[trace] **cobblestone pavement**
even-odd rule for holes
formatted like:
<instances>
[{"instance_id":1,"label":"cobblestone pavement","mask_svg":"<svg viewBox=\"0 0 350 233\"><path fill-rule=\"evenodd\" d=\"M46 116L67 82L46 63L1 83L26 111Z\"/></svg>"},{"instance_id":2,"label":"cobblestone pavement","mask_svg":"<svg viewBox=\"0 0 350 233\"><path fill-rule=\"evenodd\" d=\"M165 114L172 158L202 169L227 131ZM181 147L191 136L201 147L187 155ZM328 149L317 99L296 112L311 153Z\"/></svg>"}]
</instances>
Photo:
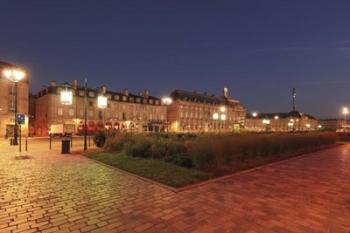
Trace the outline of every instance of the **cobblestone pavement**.
<instances>
[{"instance_id":1,"label":"cobblestone pavement","mask_svg":"<svg viewBox=\"0 0 350 233\"><path fill-rule=\"evenodd\" d=\"M16 157L14 152L0 152L0 232L164 232L245 232L250 233L273 232L277 233L300 232L310 233L321 232L348 233L350 229L350 145L346 145L311 154L222 180L177 193L110 168L98 164L79 155L62 156L55 152L40 151L28 153L29 157Z\"/></svg>"}]
</instances>

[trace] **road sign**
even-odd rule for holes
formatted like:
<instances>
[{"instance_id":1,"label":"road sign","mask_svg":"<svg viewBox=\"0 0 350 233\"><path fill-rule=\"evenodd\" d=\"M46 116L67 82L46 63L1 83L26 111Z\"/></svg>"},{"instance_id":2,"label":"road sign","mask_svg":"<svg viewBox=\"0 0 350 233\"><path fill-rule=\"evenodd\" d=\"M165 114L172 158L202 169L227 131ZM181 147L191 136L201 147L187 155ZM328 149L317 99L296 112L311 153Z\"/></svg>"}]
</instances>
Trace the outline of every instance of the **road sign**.
<instances>
[{"instance_id":1,"label":"road sign","mask_svg":"<svg viewBox=\"0 0 350 233\"><path fill-rule=\"evenodd\" d=\"M25 114L17 113L16 118L17 124L25 124Z\"/></svg>"}]
</instances>

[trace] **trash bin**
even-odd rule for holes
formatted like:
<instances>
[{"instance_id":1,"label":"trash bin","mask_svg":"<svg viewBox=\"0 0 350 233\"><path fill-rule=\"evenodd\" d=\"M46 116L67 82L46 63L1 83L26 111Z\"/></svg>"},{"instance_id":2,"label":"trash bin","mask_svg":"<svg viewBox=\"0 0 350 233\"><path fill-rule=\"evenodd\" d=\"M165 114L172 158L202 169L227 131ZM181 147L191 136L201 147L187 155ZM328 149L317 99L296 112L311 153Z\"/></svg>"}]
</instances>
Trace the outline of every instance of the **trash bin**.
<instances>
[{"instance_id":1,"label":"trash bin","mask_svg":"<svg viewBox=\"0 0 350 233\"><path fill-rule=\"evenodd\" d=\"M63 139L62 137L61 152L63 154L69 154L70 152L70 138L66 137L64 137Z\"/></svg>"}]
</instances>

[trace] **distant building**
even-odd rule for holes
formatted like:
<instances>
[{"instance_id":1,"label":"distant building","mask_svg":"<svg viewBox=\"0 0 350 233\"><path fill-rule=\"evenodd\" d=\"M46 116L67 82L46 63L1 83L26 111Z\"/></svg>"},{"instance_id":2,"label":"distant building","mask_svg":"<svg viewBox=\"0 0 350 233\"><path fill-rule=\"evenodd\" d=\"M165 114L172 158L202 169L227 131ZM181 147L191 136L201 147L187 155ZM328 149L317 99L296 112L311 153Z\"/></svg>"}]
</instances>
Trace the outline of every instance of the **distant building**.
<instances>
[{"instance_id":1,"label":"distant building","mask_svg":"<svg viewBox=\"0 0 350 233\"><path fill-rule=\"evenodd\" d=\"M191 132L195 133L202 132L230 132L239 131L244 122L246 112L245 109L239 101L229 97L228 88L224 86L223 97L218 97L213 95L209 95L205 93L200 93L181 90L176 90L171 93L172 102L168 107L168 112L167 110L169 130L173 132Z\"/></svg>"},{"instance_id":2,"label":"distant building","mask_svg":"<svg viewBox=\"0 0 350 233\"><path fill-rule=\"evenodd\" d=\"M291 98L292 96L292 111L288 112L278 113L253 113L247 114L245 124L245 130L258 132L262 131L277 132L282 132L305 131L312 131L320 129L318 123L317 119L311 115L305 114L296 110L296 90L297 89L293 88Z\"/></svg>"},{"instance_id":3,"label":"distant building","mask_svg":"<svg viewBox=\"0 0 350 233\"><path fill-rule=\"evenodd\" d=\"M10 70L18 69L23 70L23 68L15 65L0 61L0 123L0 137L13 137L14 133L15 117L15 87L14 82L7 80L4 74L4 70L12 69ZM29 87L29 80L27 76L24 80L18 82L17 97L17 112L24 114L28 117ZM26 136L28 132L28 119L26 119L26 123L23 125L21 125L21 129L22 135Z\"/></svg>"},{"instance_id":4,"label":"distant building","mask_svg":"<svg viewBox=\"0 0 350 233\"><path fill-rule=\"evenodd\" d=\"M109 91L105 87L96 89L90 88L87 89L87 128L90 133L106 128L113 128L121 130L137 132L157 132L165 130L166 112L166 106L162 105L161 100L152 96L146 91L138 95L132 94L127 90L120 92ZM73 92L73 96L71 105L66 105L61 102L60 97L60 93L67 87L64 85L59 85L52 81L50 85L38 92L36 96L35 125L35 134L38 136L48 136L51 126L63 125L64 131L78 134L84 132L84 102L85 90L83 86L79 86L76 80L69 87ZM102 109L98 107L98 95L103 94L108 100L106 108Z\"/></svg>"},{"instance_id":5,"label":"distant building","mask_svg":"<svg viewBox=\"0 0 350 233\"><path fill-rule=\"evenodd\" d=\"M28 132L29 136L35 136L35 118L36 100L36 95L35 95L31 93L29 95L29 109L28 120L29 118L28 127Z\"/></svg>"},{"instance_id":6,"label":"distant building","mask_svg":"<svg viewBox=\"0 0 350 233\"><path fill-rule=\"evenodd\" d=\"M347 128L345 129L349 130L350 128L350 120L341 119L337 119L333 118L334 119L323 119L319 120L319 124L323 126L322 127L324 130L335 131L343 129Z\"/></svg>"},{"instance_id":7,"label":"distant building","mask_svg":"<svg viewBox=\"0 0 350 233\"><path fill-rule=\"evenodd\" d=\"M310 115L301 113L301 112L295 110L287 113L261 113L253 114L251 113L247 114L245 122L245 130L250 131L260 131L281 132L304 131L313 131L318 129L318 123L317 119Z\"/></svg>"}]
</instances>

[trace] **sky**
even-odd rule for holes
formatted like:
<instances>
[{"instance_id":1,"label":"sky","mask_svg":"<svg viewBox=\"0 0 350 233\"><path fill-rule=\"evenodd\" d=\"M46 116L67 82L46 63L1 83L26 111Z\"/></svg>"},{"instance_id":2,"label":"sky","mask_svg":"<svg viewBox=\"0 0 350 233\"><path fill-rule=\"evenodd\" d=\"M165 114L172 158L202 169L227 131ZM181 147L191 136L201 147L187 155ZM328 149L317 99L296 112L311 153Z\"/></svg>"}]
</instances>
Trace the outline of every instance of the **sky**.
<instances>
[{"instance_id":1,"label":"sky","mask_svg":"<svg viewBox=\"0 0 350 233\"><path fill-rule=\"evenodd\" d=\"M173 89L180 89L221 95L223 86L228 85L232 97L241 101L248 111L269 112L282 112L291 110L291 91L294 86L297 91L297 109L320 118L333 117L340 117L340 107L350 104L350 1L308 0L226 0L163 0L91 1L67 0L37 1L0 0L0 60L24 66L30 72L31 90L35 93L52 80L63 82L77 79L81 84L86 77L90 86L96 87L105 84L109 90L119 91L125 88L137 93L147 88L153 96L167 96Z\"/></svg>"}]
</instances>

